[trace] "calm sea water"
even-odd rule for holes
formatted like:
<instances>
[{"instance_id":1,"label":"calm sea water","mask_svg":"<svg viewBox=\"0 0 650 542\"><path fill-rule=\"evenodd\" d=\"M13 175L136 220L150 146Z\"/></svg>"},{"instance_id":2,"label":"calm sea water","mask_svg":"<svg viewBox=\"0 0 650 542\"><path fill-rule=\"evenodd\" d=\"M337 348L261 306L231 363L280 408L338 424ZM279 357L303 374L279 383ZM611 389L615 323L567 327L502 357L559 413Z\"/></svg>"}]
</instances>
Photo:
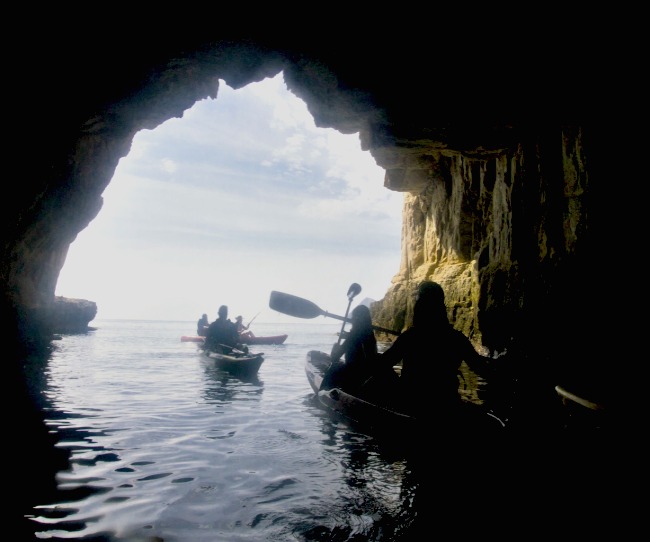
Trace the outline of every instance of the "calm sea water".
<instances>
[{"instance_id":1,"label":"calm sea water","mask_svg":"<svg viewBox=\"0 0 650 542\"><path fill-rule=\"evenodd\" d=\"M45 372L44 395L52 406L46 413L48 426L71 457L70 467L57 473L57 497L34 508L29 515L38 539L102 541L232 542L273 541L418 541L451 528L469 535L468 528L484 534L492 521L502 533L507 523L527 516L520 510L513 515L512 506L522 493L511 488L509 509L503 495L504 481L487 458L494 443L479 442L465 457L438 456L450 443L439 440L433 431L418 436L419 455L406 454L399 436L369 436L342 420L334 419L316 404L303 367L308 350L330 351L341 325L324 320L283 324L256 323L251 329L258 335L289 334L284 345L253 346L250 350L266 354L257 378L239 379L217 370L193 343L179 341L181 335L194 335L195 322L95 320L96 331L81 335L64 335L55 345ZM499 504L490 507L495 491L500 492ZM427 458L427 470L422 470L422 454Z\"/></svg>"},{"instance_id":2,"label":"calm sea water","mask_svg":"<svg viewBox=\"0 0 650 542\"><path fill-rule=\"evenodd\" d=\"M258 335L289 334L286 344L253 346L250 351L266 353L257 378L241 380L217 370L193 343L180 342L180 336L194 334L194 322L95 320L97 330L83 335L65 335L56 345L47 369L45 394L54 407L47 423L71 455L71 469L57 473L62 502L44 502L32 512L38 538L191 541L223 541L396 539L408 528L411 493L407 461L385 450L370 437L332 419L316 405L304 371L305 355L309 349L329 351L340 329L340 323L255 324L252 329Z\"/></svg>"}]
</instances>

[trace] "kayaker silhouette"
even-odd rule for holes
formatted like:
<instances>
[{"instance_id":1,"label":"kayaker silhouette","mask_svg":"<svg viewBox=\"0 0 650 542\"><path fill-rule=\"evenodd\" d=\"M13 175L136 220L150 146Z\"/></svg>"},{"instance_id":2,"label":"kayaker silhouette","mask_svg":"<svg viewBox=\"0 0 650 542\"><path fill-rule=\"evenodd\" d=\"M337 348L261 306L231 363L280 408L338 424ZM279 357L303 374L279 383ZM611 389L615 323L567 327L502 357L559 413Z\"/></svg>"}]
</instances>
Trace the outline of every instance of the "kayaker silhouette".
<instances>
[{"instance_id":1,"label":"kayaker silhouette","mask_svg":"<svg viewBox=\"0 0 650 542\"><path fill-rule=\"evenodd\" d=\"M458 423L460 417L464 417L468 412L472 412L475 405L463 401L459 393L459 369L464 360L473 371L482 376L489 376L492 372L490 365L492 359L478 353L468 338L461 332L453 328L448 319L444 291L438 283L431 281L425 281L418 287L412 326L402 333L384 353L378 354L381 365L391 367L402 363L398 394L401 410L419 418L438 418L450 424Z\"/></svg>"},{"instance_id":2,"label":"kayaker silhouette","mask_svg":"<svg viewBox=\"0 0 650 542\"><path fill-rule=\"evenodd\" d=\"M372 323L369 309L363 305L359 305L352 311L350 332L345 333L345 338L341 344L335 343L331 352L331 365L324 377L320 389L330 389L334 387L340 388L352 394L356 394L364 381L370 376L370 366L375 360L377 353L377 344L372 327ZM345 361L340 361L343 356Z\"/></svg>"},{"instance_id":3,"label":"kayaker silhouette","mask_svg":"<svg viewBox=\"0 0 650 542\"><path fill-rule=\"evenodd\" d=\"M235 323L237 331L240 337L244 339L250 338L254 338L255 336L252 331L249 330L250 322L249 325L244 326L243 321L243 316L239 315L236 318Z\"/></svg>"},{"instance_id":4,"label":"kayaker silhouette","mask_svg":"<svg viewBox=\"0 0 650 542\"><path fill-rule=\"evenodd\" d=\"M244 345L240 345L239 336L236 326L228 317L228 308L225 304L218 308L218 318L213 322L209 326L204 343L205 349L214 352L223 353L227 354L236 349L247 352L248 348Z\"/></svg>"},{"instance_id":5,"label":"kayaker silhouette","mask_svg":"<svg viewBox=\"0 0 650 542\"><path fill-rule=\"evenodd\" d=\"M197 322L197 336L200 336L205 337L210 323L208 319L208 315L204 313L201 317Z\"/></svg>"},{"instance_id":6,"label":"kayaker silhouette","mask_svg":"<svg viewBox=\"0 0 650 542\"><path fill-rule=\"evenodd\" d=\"M377 392L380 382L384 387L387 381L394 385L398 375L390 367L389 371L392 375L392 379L383 371L377 362L378 349L369 308L364 305L359 305L351 312L351 326L350 331L344 334L345 339L341 344L335 343L331 352L331 366L325 375L321 384L321 389L339 388L353 395L369 399ZM342 356L345 360L344 364L340 361Z\"/></svg>"}]
</instances>

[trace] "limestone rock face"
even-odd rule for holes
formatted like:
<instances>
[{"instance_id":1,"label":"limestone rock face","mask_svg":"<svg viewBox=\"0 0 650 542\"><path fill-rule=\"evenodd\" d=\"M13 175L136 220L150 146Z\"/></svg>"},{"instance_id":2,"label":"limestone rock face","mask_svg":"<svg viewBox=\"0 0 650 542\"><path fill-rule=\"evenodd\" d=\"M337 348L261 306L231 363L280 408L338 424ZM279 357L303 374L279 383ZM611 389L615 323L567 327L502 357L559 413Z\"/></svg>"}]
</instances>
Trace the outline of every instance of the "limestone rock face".
<instances>
[{"instance_id":1,"label":"limestone rock face","mask_svg":"<svg viewBox=\"0 0 650 542\"><path fill-rule=\"evenodd\" d=\"M531 325L538 325L539 316L557 308L551 304L553 295L563 295L564 287L548 282L547 271L569 267L577 249L586 238L588 177L583 155L585 150L580 129L558 129L553 138L527 145L523 142L514 148L483 156L439 153L428 180L421 189L409 192L405 199L401 266L385 299L373 306L374 317L387 325L406 326L410 324L414 292L420 282L427 279L439 282L445 290L450 320L477 344L481 344L493 351L501 351L509 347L516 327L521 327L521 319L530 319ZM581 280L570 286L578 291L584 287ZM577 277L567 274L562 281L574 281ZM526 168L527 164L535 164L533 172ZM558 315L548 314L554 321Z\"/></svg>"}]
</instances>

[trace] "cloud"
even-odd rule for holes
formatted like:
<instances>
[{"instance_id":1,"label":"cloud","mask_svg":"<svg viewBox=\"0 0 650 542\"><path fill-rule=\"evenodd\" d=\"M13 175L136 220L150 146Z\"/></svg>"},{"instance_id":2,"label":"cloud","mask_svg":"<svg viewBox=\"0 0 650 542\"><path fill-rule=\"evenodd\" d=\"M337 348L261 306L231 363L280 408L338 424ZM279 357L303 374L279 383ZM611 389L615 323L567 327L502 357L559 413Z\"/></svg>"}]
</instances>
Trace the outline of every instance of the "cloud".
<instances>
[{"instance_id":1,"label":"cloud","mask_svg":"<svg viewBox=\"0 0 650 542\"><path fill-rule=\"evenodd\" d=\"M361 150L358 136L317 128L304 103L287 90L281 75L236 91L222 83L216 100L200 100L180 118L171 119L154 130L144 130L135 135L130 154L121 160L105 193L102 212L72 245L57 285L57 295L89 299L98 302L98 318L126 318L192 320L220 304L231 304L237 313L254 314L267 302L270 290L283 288L338 297L344 296L351 281L362 284L366 297L382 298L399 269L402 195L383 188L384 171L376 165L370 154Z\"/></svg>"}]
</instances>

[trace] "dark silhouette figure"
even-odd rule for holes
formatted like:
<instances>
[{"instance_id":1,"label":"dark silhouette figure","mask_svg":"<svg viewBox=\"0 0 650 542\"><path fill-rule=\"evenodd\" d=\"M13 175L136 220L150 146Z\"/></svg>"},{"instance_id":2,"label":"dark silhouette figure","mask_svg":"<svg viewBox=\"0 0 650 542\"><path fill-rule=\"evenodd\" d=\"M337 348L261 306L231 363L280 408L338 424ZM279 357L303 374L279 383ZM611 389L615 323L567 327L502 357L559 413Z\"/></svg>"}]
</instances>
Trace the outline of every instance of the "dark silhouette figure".
<instances>
[{"instance_id":1,"label":"dark silhouette figure","mask_svg":"<svg viewBox=\"0 0 650 542\"><path fill-rule=\"evenodd\" d=\"M207 314L203 314L199 320L197 322L197 335L200 336L205 337L210 323Z\"/></svg>"},{"instance_id":2,"label":"dark silhouette figure","mask_svg":"<svg viewBox=\"0 0 650 542\"><path fill-rule=\"evenodd\" d=\"M249 325L244 326L243 322L243 318L240 314L236 319L235 323L237 331L241 339L246 339L255 337L252 331L249 330Z\"/></svg>"},{"instance_id":3,"label":"dark silhouette figure","mask_svg":"<svg viewBox=\"0 0 650 542\"><path fill-rule=\"evenodd\" d=\"M352 325L343 342L333 346L331 354L331 365L322 382L321 389L341 388L348 393L370 400L374 394L380 369L377 363L377 342L374 334L369 308L363 305L359 305L352 311L351 318ZM396 379L397 377L391 367L390 371ZM341 357L345 357L345 363L341 362Z\"/></svg>"},{"instance_id":4,"label":"dark silhouette figure","mask_svg":"<svg viewBox=\"0 0 650 542\"><path fill-rule=\"evenodd\" d=\"M218 318L213 322L209 326L204 343L205 349L214 352L230 354L235 349L240 349L239 335L235 324L228 317L228 307L223 305L218 308Z\"/></svg>"},{"instance_id":5,"label":"dark silhouette figure","mask_svg":"<svg viewBox=\"0 0 650 542\"><path fill-rule=\"evenodd\" d=\"M468 338L461 332L454 329L448 320L443 288L433 281L425 281L419 286L413 316L413 325L398 337L384 353L379 355L381 365L392 366L402 362L399 390L400 410L436 424L446 424L450 426L469 420L496 426L497 420L490 420L485 412L476 405L463 401L459 393L459 369L464 360L473 371L486 378L493 372L488 364L492 359L478 353Z\"/></svg>"}]
</instances>

